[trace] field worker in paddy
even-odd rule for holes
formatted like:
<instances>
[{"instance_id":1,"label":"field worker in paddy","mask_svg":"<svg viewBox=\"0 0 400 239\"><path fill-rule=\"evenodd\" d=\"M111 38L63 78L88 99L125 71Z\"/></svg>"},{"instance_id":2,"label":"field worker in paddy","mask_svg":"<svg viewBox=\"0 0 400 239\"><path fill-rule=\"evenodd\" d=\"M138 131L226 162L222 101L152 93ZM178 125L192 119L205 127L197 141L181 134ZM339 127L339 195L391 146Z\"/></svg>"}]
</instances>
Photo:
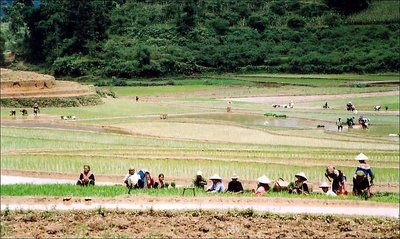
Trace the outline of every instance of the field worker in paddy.
<instances>
[{"instance_id":1,"label":"field worker in paddy","mask_svg":"<svg viewBox=\"0 0 400 239\"><path fill-rule=\"evenodd\" d=\"M241 182L239 180L238 182L238 177L236 173L234 173L231 178L233 180L228 183L228 187L227 191L229 192L238 193L243 193L243 187Z\"/></svg>"},{"instance_id":2,"label":"field worker in paddy","mask_svg":"<svg viewBox=\"0 0 400 239\"><path fill-rule=\"evenodd\" d=\"M345 183L346 181L346 177L342 171L341 170L337 170L334 166L327 166L327 168L325 172L325 177L329 180L327 181L332 182L332 190L335 194L340 195L346 195L348 194Z\"/></svg>"},{"instance_id":3,"label":"field worker in paddy","mask_svg":"<svg viewBox=\"0 0 400 239\"><path fill-rule=\"evenodd\" d=\"M320 186L320 187L324 193L325 195L330 196L338 196L331 190L329 190L329 185L325 182L323 182Z\"/></svg>"},{"instance_id":4,"label":"field worker in paddy","mask_svg":"<svg viewBox=\"0 0 400 239\"><path fill-rule=\"evenodd\" d=\"M33 107L33 111L35 116L39 113L40 113L40 111L38 103L35 103Z\"/></svg>"},{"instance_id":5,"label":"field worker in paddy","mask_svg":"<svg viewBox=\"0 0 400 239\"><path fill-rule=\"evenodd\" d=\"M289 184L289 193L293 193L300 194L308 195L310 192L310 190L306 182L308 180L304 172L301 172L297 174L294 176L298 179L296 181Z\"/></svg>"},{"instance_id":6,"label":"field worker in paddy","mask_svg":"<svg viewBox=\"0 0 400 239\"><path fill-rule=\"evenodd\" d=\"M134 167L130 167L127 174L126 175L123 180L125 185L129 188L137 188L137 184L140 177L136 174L135 169Z\"/></svg>"},{"instance_id":7,"label":"field worker in paddy","mask_svg":"<svg viewBox=\"0 0 400 239\"><path fill-rule=\"evenodd\" d=\"M342 131L343 129L343 121L342 123L341 118L338 118L337 122L336 120L336 126L337 124L338 131Z\"/></svg>"},{"instance_id":8,"label":"field worker in paddy","mask_svg":"<svg viewBox=\"0 0 400 239\"><path fill-rule=\"evenodd\" d=\"M355 159L359 161L359 166L356 167L355 174L353 178L353 194L355 195L359 195L363 192L362 191L367 189L368 194L368 198L372 196L371 189L374 179L375 176L371 168L366 162L368 158L367 156L362 153L360 153Z\"/></svg>"},{"instance_id":9,"label":"field worker in paddy","mask_svg":"<svg viewBox=\"0 0 400 239\"><path fill-rule=\"evenodd\" d=\"M94 175L90 170L90 166L88 165L84 165L83 168L83 173L82 171L79 177L79 181L78 179L77 184L78 185L82 186L95 185L95 179Z\"/></svg>"},{"instance_id":10,"label":"field worker in paddy","mask_svg":"<svg viewBox=\"0 0 400 239\"><path fill-rule=\"evenodd\" d=\"M270 179L264 175L260 177L259 177L257 181L258 181L257 190L255 192L257 196L263 195L264 193L268 192L270 188L269 184L271 183ZM255 189L251 190L254 191L254 190Z\"/></svg>"},{"instance_id":11,"label":"field worker in paddy","mask_svg":"<svg viewBox=\"0 0 400 239\"><path fill-rule=\"evenodd\" d=\"M204 189L205 185L207 185L207 183L205 179L204 179L202 175L202 171L198 170L200 171L197 171L196 177L193 182L193 185L198 188Z\"/></svg>"},{"instance_id":12,"label":"field worker in paddy","mask_svg":"<svg viewBox=\"0 0 400 239\"><path fill-rule=\"evenodd\" d=\"M144 188L150 189L154 187L153 186L155 182L149 171L146 170L145 173Z\"/></svg>"},{"instance_id":13,"label":"field worker in paddy","mask_svg":"<svg viewBox=\"0 0 400 239\"><path fill-rule=\"evenodd\" d=\"M207 192L214 193L221 193L225 191L225 188L223 184L222 183L222 179L218 174L214 174L214 175L210 177L210 179L212 182L212 184L208 187Z\"/></svg>"},{"instance_id":14,"label":"field worker in paddy","mask_svg":"<svg viewBox=\"0 0 400 239\"><path fill-rule=\"evenodd\" d=\"M167 187L167 185L165 185L164 180L164 174L162 173L160 173L158 177L158 182L155 182L153 186L153 188L158 189Z\"/></svg>"}]
</instances>

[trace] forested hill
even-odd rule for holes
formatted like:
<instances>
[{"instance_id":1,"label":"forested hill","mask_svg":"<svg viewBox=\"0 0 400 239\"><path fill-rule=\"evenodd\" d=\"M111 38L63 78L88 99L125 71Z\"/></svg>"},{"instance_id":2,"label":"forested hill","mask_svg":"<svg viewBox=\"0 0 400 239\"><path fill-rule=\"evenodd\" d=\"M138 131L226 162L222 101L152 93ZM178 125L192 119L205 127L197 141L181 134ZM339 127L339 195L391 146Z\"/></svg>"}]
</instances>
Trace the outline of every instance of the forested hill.
<instances>
[{"instance_id":1,"label":"forested hill","mask_svg":"<svg viewBox=\"0 0 400 239\"><path fill-rule=\"evenodd\" d=\"M77 76L88 75L123 78L144 77L152 77L209 72L221 72L253 71L306 73L381 72L399 72L399 28L400 24L399 1L335 0L276 0L133 0L41 0L40 6L33 6L30 0L14 0L13 6L6 9L7 16L3 20L2 38L1 52L5 49L16 53L17 59L44 67L59 75Z\"/></svg>"}]
</instances>

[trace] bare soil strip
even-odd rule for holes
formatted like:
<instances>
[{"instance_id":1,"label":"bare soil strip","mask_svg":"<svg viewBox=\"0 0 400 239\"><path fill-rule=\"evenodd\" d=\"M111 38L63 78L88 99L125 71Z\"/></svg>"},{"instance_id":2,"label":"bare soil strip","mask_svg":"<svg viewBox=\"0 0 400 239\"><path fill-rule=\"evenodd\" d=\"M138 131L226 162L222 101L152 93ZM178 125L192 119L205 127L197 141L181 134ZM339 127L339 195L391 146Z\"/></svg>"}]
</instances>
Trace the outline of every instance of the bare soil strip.
<instances>
[{"instance_id":1,"label":"bare soil strip","mask_svg":"<svg viewBox=\"0 0 400 239\"><path fill-rule=\"evenodd\" d=\"M100 209L93 211L27 211L2 213L2 236L7 237L12 236L18 238L34 237L39 238L58 238L62 237L71 238L97 238L101 237L110 238L208 238L306 238L399 238L399 219L385 218L326 216L294 215L285 216L270 214L258 215L251 212L234 212L228 213L216 211L188 211L182 212L160 211L151 210L147 211L109 210Z\"/></svg>"}]
</instances>

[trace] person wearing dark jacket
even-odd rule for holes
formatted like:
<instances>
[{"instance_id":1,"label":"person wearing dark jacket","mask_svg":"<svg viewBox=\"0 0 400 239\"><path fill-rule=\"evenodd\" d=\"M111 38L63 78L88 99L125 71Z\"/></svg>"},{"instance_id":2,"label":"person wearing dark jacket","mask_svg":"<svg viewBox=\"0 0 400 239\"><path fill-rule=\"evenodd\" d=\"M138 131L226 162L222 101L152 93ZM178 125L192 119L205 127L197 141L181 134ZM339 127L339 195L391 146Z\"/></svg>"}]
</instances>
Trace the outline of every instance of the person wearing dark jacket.
<instances>
[{"instance_id":1,"label":"person wearing dark jacket","mask_svg":"<svg viewBox=\"0 0 400 239\"><path fill-rule=\"evenodd\" d=\"M228 187L227 192L239 193L243 193L243 187L241 182L237 180L239 179L238 178L237 174L233 174L231 178L233 180L228 183Z\"/></svg>"},{"instance_id":2,"label":"person wearing dark jacket","mask_svg":"<svg viewBox=\"0 0 400 239\"><path fill-rule=\"evenodd\" d=\"M198 188L204 189L205 185L207 185L207 181L202 177L202 171L197 171L196 177L193 182L193 185Z\"/></svg>"}]
</instances>

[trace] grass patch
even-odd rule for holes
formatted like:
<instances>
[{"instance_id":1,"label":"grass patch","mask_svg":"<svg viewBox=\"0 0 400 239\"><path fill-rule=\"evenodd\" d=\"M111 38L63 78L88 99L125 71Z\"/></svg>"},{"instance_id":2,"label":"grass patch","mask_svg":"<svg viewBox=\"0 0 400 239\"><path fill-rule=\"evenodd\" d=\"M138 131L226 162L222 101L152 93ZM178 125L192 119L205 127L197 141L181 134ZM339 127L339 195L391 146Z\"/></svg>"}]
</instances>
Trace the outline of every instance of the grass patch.
<instances>
[{"instance_id":1,"label":"grass patch","mask_svg":"<svg viewBox=\"0 0 400 239\"><path fill-rule=\"evenodd\" d=\"M375 1L371 1L371 5L365 10L359 13L354 14L349 16L347 20L353 24L367 24L388 23L398 23L400 20L400 11L399 13L400 4L398 0L389 0L379 1L373 0Z\"/></svg>"},{"instance_id":2,"label":"grass patch","mask_svg":"<svg viewBox=\"0 0 400 239\"><path fill-rule=\"evenodd\" d=\"M124 195L128 195L126 187L118 185L114 186L96 186L82 187L74 185L60 184L37 185L29 184L16 184L14 185L1 185L1 196L57 196L61 197L65 196L82 197L115 197ZM351 196L343 197L329 197L319 193L312 193L307 196L290 194L286 192L281 192L279 193L270 191L262 197L281 198L303 198L327 200L327 199L336 200L365 200L360 197ZM139 196L143 195L152 196L181 197L183 192L183 188L167 188L169 189L131 190L131 196ZM385 192L381 193L376 193L375 196L369 199L370 201L390 203L398 203L400 199L399 193L394 193ZM255 195L248 190L247 190L241 195L228 193L218 194L210 194L202 190L196 189L196 195L202 197L206 196L223 197L255 197ZM240 216L252 216L254 212L247 210L240 212Z\"/></svg>"}]
</instances>

